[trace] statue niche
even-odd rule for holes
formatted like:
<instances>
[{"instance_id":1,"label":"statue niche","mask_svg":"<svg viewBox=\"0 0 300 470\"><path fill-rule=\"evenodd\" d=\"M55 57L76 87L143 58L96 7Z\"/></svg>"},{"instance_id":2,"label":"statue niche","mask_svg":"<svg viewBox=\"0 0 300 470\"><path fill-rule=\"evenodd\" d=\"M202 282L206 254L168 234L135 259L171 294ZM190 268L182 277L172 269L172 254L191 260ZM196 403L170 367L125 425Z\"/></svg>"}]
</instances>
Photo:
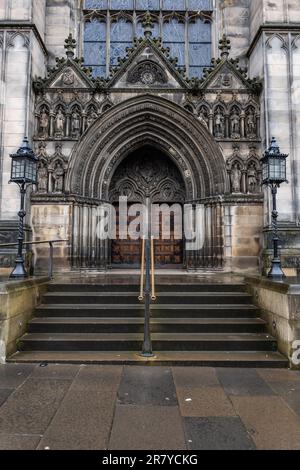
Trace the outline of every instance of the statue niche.
<instances>
[{"instance_id":1,"label":"statue niche","mask_svg":"<svg viewBox=\"0 0 300 470\"><path fill-rule=\"evenodd\" d=\"M55 120L54 118L55 132L55 138L63 138L65 135L65 124L66 120L65 115L64 115L62 106L59 106L56 111Z\"/></svg>"},{"instance_id":2,"label":"statue niche","mask_svg":"<svg viewBox=\"0 0 300 470\"><path fill-rule=\"evenodd\" d=\"M225 134L225 120L224 113L221 107L219 106L218 106L215 112L214 121L214 133L216 138L224 138Z\"/></svg>"},{"instance_id":3,"label":"statue niche","mask_svg":"<svg viewBox=\"0 0 300 470\"><path fill-rule=\"evenodd\" d=\"M46 145L43 141L39 146L39 150L37 155L38 159L37 176L37 182L38 182L36 190L39 193L47 193L48 191L48 182L49 178L48 167L48 158L49 158L46 151Z\"/></svg>"},{"instance_id":4,"label":"statue niche","mask_svg":"<svg viewBox=\"0 0 300 470\"><path fill-rule=\"evenodd\" d=\"M65 190L65 177L67 170L68 164L67 157L63 155L62 150L62 144L57 143L55 149L55 153L50 157L48 169L50 175L49 182L49 192L55 194L63 194Z\"/></svg>"},{"instance_id":5,"label":"statue niche","mask_svg":"<svg viewBox=\"0 0 300 470\"><path fill-rule=\"evenodd\" d=\"M246 118L245 122L246 132L246 136L250 139L256 138L257 133L256 118L255 114L255 110L253 106L250 106L246 111Z\"/></svg>"},{"instance_id":6,"label":"statue niche","mask_svg":"<svg viewBox=\"0 0 300 470\"><path fill-rule=\"evenodd\" d=\"M231 138L235 139L239 139L241 137L240 126L240 112L237 106L234 106L231 111L230 118L230 132Z\"/></svg>"},{"instance_id":7,"label":"statue niche","mask_svg":"<svg viewBox=\"0 0 300 470\"><path fill-rule=\"evenodd\" d=\"M49 121L50 123L49 114L49 110L46 106L42 106L38 117L38 137L41 139L47 139L49 135Z\"/></svg>"},{"instance_id":8,"label":"statue niche","mask_svg":"<svg viewBox=\"0 0 300 470\"><path fill-rule=\"evenodd\" d=\"M198 112L198 117L200 122L208 129L209 129L209 112L206 106L201 106Z\"/></svg>"}]
</instances>

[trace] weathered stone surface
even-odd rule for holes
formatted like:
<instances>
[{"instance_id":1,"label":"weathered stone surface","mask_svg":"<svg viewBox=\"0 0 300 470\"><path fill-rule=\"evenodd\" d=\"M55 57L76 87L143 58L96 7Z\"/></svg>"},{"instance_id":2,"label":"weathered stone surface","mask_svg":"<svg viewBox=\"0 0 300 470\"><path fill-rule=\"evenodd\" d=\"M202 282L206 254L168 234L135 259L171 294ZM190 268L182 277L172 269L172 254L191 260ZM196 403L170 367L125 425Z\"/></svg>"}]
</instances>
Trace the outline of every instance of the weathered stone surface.
<instances>
[{"instance_id":1,"label":"weathered stone surface","mask_svg":"<svg viewBox=\"0 0 300 470\"><path fill-rule=\"evenodd\" d=\"M117 405L113 426L109 443L109 450L162 450L166 449L173 450L182 450L186 449L185 438L181 418L177 407L143 406L139 406Z\"/></svg>"}]
</instances>

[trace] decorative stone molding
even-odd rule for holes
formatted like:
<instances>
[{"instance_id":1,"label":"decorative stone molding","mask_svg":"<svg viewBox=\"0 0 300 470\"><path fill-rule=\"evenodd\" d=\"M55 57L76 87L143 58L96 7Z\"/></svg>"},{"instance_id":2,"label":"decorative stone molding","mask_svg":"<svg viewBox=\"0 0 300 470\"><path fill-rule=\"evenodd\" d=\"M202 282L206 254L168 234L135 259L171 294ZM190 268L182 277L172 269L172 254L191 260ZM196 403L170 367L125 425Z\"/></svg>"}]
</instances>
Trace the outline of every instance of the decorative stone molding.
<instances>
[{"instance_id":1,"label":"decorative stone molding","mask_svg":"<svg viewBox=\"0 0 300 470\"><path fill-rule=\"evenodd\" d=\"M145 85L163 84L168 82L167 76L163 69L159 65L154 62L150 60L146 60L139 63L128 73L127 80L128 83L133 84L141 83Z\"/></svg>"}]
</instances>

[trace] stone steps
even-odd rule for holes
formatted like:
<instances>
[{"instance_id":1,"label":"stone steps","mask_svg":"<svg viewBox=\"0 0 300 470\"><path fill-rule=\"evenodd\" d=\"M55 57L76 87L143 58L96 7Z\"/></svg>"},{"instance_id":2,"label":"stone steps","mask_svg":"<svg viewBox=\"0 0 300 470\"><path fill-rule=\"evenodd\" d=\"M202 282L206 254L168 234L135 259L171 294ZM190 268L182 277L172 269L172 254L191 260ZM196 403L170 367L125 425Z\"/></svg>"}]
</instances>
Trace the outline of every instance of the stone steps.
<instances>
[{"instance_id":1,"label":"stone steps","mask_svg":"<svg viewBox=\"0 0 300 470\"><path fill-rule=\"evenodd\" d=\"M154 365L170 363L219 366L224 365L254 367L283 367L288 363L277 351L277 340L266 333L266 324L260 317L260 310L252 304L252 299L241 284L202 283L198 284L161 283L157 287L158 299L151 307L151 327L153 348L157 359L153 360ZM28 327L28 332L19 340L19 352L11 357L12 361L42 362L117 363L142 363L139 354L142 348L144 323L144 305L138 301L138 285L127 284L75 283L51 283L49 288Z\"/></svg>"}]
</instances>

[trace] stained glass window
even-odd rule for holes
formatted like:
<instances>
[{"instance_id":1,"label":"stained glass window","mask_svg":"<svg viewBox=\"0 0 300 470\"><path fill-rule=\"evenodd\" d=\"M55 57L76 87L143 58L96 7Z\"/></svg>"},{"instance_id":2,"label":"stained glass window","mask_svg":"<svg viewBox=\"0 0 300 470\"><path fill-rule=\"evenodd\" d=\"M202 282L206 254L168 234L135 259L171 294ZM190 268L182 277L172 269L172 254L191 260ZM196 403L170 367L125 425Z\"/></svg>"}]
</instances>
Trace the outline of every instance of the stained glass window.
<instances>
[{"instance_id":1,"label":"stained glass window","mask_svg":"<svg viewBox=\"0 0 300 470\"><path fill-rule=\"evenodd\" d=\"M108 74L110 65L116 65L119 57L123 57L126 53L126 48L132 45L134 36L143 37L144 31L142 24L143 15L147 10L151 11L154 26L152 31L153 37L162 37L163 45L170 48L170 55L178 58L178 66L185 67L189 76L202 76L203 68L209 66L211 62L211 30L212 0L84 0L84 52L85 64L92 67L95 76L104 76Z\"/></svg>"},{"instance_id":2,"label":"stained glass window","mask_svg":"<svg viewBox=\"0 0 300 470\"><path fill-rule=\"evenodd\" d=\"M128 19L121 17L111 23L110 38L111 45L110 50L110 64L115 66L118 62L118 58L126 55L126 48L132 46L133 38L133 24Z\"/></svg>"}]
</instances>

